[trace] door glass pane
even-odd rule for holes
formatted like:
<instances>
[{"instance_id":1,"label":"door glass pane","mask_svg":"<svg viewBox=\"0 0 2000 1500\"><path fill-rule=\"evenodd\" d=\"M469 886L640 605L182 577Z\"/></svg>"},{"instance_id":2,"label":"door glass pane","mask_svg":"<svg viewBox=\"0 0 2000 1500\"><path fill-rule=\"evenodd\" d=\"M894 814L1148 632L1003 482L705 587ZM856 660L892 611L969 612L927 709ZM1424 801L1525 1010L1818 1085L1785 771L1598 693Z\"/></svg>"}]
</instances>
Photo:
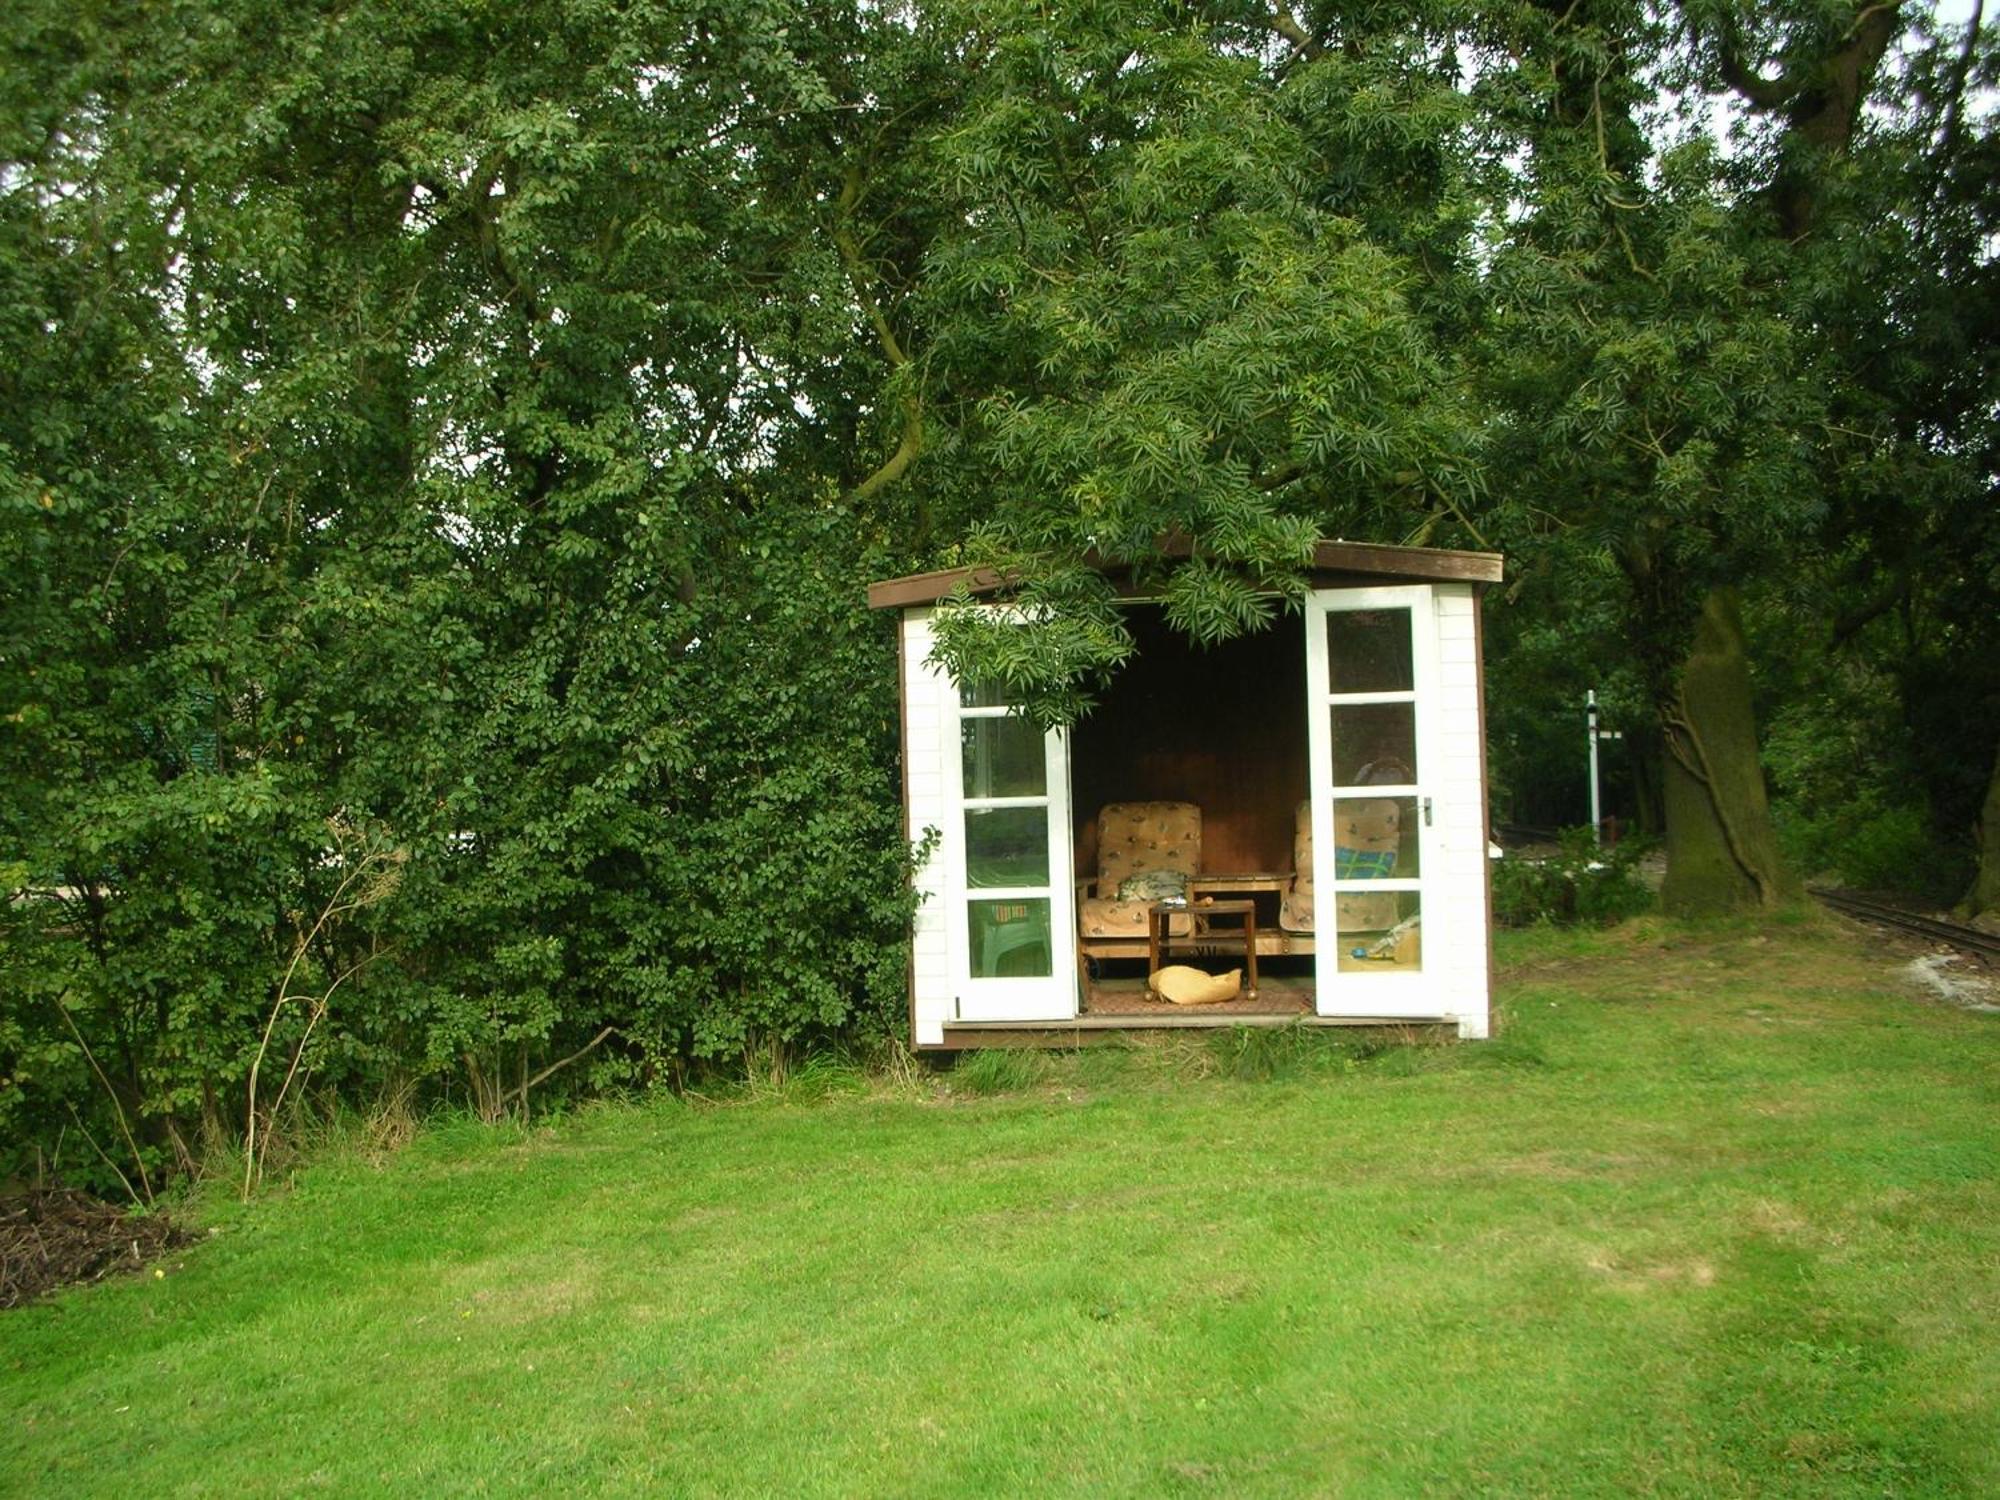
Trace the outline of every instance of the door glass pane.
<instances>
[{"instance_id":1,"label":"door glass pane","mask_svg":"<svg viewBox=\"0 0 2000 1500\"><path fill-rule=\"evenodd\" d=\"M960 700L963 707L1003 707L1009 702L1004 684L993 680L982 680L963 683L960 687Z\"/></svg>"},{"instance_id":2,"label":"door glass pane","mask_svg":"<svg viewBox=\"0 0 2000 1500\"><path fill-rule=\"evenodd\" d=\"M1421 900L1418 892L1339 894L1335 899L1338 940L1338 970L1343 973L1414 973L1422 970Z\"/></svg>"},{"instance_id":3,"label":"door glass pane","mask_svg":"<svg viewBox=\"0 0 2000 1500\"><path fill-rule=\"evenodd\" d=\"M1414 687L1410 610L1404 608L1329 612L1326 617L1330 692L1337 693L1412 691Z\"/></svg>"},{"instance_id":4,"label":"door glass pane","mask_svg":"<svg viewBox=\"0 0 2000 1500\"><path fill-rule=\"evenodd\" d=\"M1002 900L973 900L968 902L970 975L974 978L1045 977L1052 975L1051 906L1047 898Z\"/></svg>"},{"instance_id":5,"label":"door glass pane","mask_svg":"<svg viewBox=\"0 0 2000 1500\"><path fill-rule=\"evenodd\" d=\"M1416 726L1416 705L1412 702L1337 706L1332 708L1331 744L1334 783L1337 787L1417 783L1418 777Z\"/></svg>"},{"instance_id":6,"label":"door glass pane","mask_svg":"<svg viewBox=\"0 0 2000 1500\"><path fill-rule=\"evenodd\" d=\"M1048 813L1044 806L965 810L967 886L974 888L1019 887L1044 887L1049 884Z\"/></svg>"},{"instance_id":7,"label":"door glass pane","mask_svg":"<svg viewBox=\"0 0 2000 1500\"><path fill-rule=\"evenodd\" d=\"M1415 797L1337 799L1334 804L1335 861L1333 875L1337 881L1420 877L1419 799Z\"/></svg>"},{"instance_id":8,"label":"door glass pane","mask_svg":"<svg viewBox=\"0 0 2000 1500\"><path fill-rule=\"evenodd\" d=\"M968 798L1039 796L1046 791L1045 735L1031 720L1011 717L961 719L964 795Z\"/></svg>"}]
</instances>

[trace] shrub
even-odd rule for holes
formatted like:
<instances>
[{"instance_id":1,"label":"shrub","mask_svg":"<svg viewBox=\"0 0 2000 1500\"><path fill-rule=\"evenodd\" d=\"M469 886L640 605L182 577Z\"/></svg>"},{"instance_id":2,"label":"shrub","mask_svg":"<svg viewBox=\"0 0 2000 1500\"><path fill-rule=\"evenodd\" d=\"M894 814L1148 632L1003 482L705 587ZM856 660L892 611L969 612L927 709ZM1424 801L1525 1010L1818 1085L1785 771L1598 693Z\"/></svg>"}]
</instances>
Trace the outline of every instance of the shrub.
<instances>
[{"instance_id":1,"label":"shrub","mask_svg":"<svg viewBox=\"0 0 2000 1500\"><path fill-rule=\"evenodd\" d=\"M1889 802L1876 795L1866 794L1812 811L1781 804L1776 810L1778 829L1789 859L1804 872L1860 888L1906 892L1945 902L1962 892L1971 879L1973 864L1970 849L1940 839L1925 808L1912 802Z\"/></svg>"},{"instance_id":2,"label":"shrub","mask_svg":"<svg viewBox=\"0 0 2000 1500\"><path fill-rule=\"evenodd\" d=\"M1496 863L1493 880L1495 921L1507 926L1525 926L1544 921L1563 925L1580 924L1607 925L1654 909L1656 895L1638 876L1636 866L1647 846L1636 840L1605 848L1596 847L1587 828L1563 830L1558 853L1541 859L1507 858Z\"/></svg>"}]
</instances>

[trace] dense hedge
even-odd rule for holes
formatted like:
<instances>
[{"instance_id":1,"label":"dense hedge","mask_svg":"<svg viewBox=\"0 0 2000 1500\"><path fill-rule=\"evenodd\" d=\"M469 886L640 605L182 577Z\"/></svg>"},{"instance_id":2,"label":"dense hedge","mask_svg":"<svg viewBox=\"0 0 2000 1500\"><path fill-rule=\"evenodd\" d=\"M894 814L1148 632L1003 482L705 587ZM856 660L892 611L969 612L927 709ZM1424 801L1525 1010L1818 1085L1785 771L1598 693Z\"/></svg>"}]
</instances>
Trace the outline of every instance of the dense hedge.
<instances>
[{"instance_id":1,"label":"dense hedge","mask_svg":"<svg viewBox=\"0 0 2000 1500\"><path fill-rule=\"evenodd\" d=\"M366 1101L412 1085L493 1111L520 1102L508 1092L611 1028L611 1035L553 1085L657 1079L686 1064L806 1038L865 1035L900 1025L908 896L896 777L894 645L888 621L863 608L861 583L881 566L835 518L742 519L716 541L717 585L684 602L671 587L648 586L635 550L589 599L549 610L511 642L479 627L476 589L415 620L429 579L377 596L365 644L351 634L369 612L330 600L351 582L317 569L285 580L286 606L323 628L301 630L244 672L224 709L180 663L192 644L175 634L83 678L84 691L44 697L6 739L13 777L33 762L72 770L9 812L17 897L4 912L8 1002L0 1014L0 1174L26 1173L60 1152L65 1175L110 1179L107 1158L157 1174L244 1131L250 1070L262 1054L258 1097L268 1106L306 1086ZM188 619L194 570L161 569L155 603L161 619Z\"/></svg>"},{"instance_id":2,"label":"dense hedge","mask_svg":"<svg viewBox=\"0 0 2000 1500\"><path fill-rule=\"evenodd\" d=\"M909 896L898 796L894 629L865 607L865 585L920 558L907 497L856 498L876 441L863 416L886 378L829 226L822 181L841 151L795 128L830 98L776 10L522 5L476 17L456 3L286 8L218 0L184 8L25 7L0 46L0 878L10 896L0 914L0 1179L47 1170L136 1188L284 1123L294 1106L450 1097L493 1114L562 1089L669 1078L693 1063L890 1029L901 1013ZM714 81L698 93L633 86L647 71Z\"/></svg>"}]
</instances>

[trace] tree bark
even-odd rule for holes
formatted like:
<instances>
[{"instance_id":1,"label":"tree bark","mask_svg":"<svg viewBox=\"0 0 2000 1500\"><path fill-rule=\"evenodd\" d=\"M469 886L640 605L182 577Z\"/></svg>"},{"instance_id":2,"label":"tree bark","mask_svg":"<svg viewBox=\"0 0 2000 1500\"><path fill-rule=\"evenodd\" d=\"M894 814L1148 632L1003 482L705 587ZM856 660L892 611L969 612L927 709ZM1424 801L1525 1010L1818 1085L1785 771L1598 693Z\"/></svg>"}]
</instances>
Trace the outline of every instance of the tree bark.
<instances>
[{"instance_id":1,"label":"tree bark","mask_svg":"<svg viewBox=\"0 0 2000 1500\"><path fill-rule=\"evenodd\" d=\"M1662 900L1670 915L1697 916L1778 906L1792 887L1779 854L1760 761L1747 656L1737 596L1733 589L1714 589L1704 598L1692 645L1682 665L1672 701L1662 707L1664 739L1664 802L1668 867Z\"/></svg>"},{"instance_id":2,"label":"tree bark","mask_svg":"<svg viewBox=\"0 0 2000 1500\"><path fill-rule=\"evenodd\" d=\"M1978 825L1979 866L1973 885L1963 904L1966 915L1973 917L2000 912L2000 750L1996 750L1994 765Z\"/></svg>"}]
</instances>

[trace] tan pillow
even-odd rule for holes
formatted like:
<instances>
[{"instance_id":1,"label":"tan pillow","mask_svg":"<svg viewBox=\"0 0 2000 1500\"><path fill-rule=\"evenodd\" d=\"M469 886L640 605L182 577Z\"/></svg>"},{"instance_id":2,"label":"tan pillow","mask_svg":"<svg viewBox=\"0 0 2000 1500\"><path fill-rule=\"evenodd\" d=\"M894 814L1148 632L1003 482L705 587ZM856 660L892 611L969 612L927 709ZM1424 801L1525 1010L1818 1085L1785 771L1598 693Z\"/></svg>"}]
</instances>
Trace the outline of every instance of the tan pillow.
<instances>
[{"instance_id":1,"label":"tan pillow","mask_svg":"<svg viewBox=\"0 0 2000 1500\"><path fill-rule=\"evenodd\" d=\"M1241 991L1241 969L1213 976L1189 966L1171 964L1156 971L1150 976L1149 987L1161 998L1178 1005L1212 1004L1237 999Z\"/></svg>"}]
</instances>

